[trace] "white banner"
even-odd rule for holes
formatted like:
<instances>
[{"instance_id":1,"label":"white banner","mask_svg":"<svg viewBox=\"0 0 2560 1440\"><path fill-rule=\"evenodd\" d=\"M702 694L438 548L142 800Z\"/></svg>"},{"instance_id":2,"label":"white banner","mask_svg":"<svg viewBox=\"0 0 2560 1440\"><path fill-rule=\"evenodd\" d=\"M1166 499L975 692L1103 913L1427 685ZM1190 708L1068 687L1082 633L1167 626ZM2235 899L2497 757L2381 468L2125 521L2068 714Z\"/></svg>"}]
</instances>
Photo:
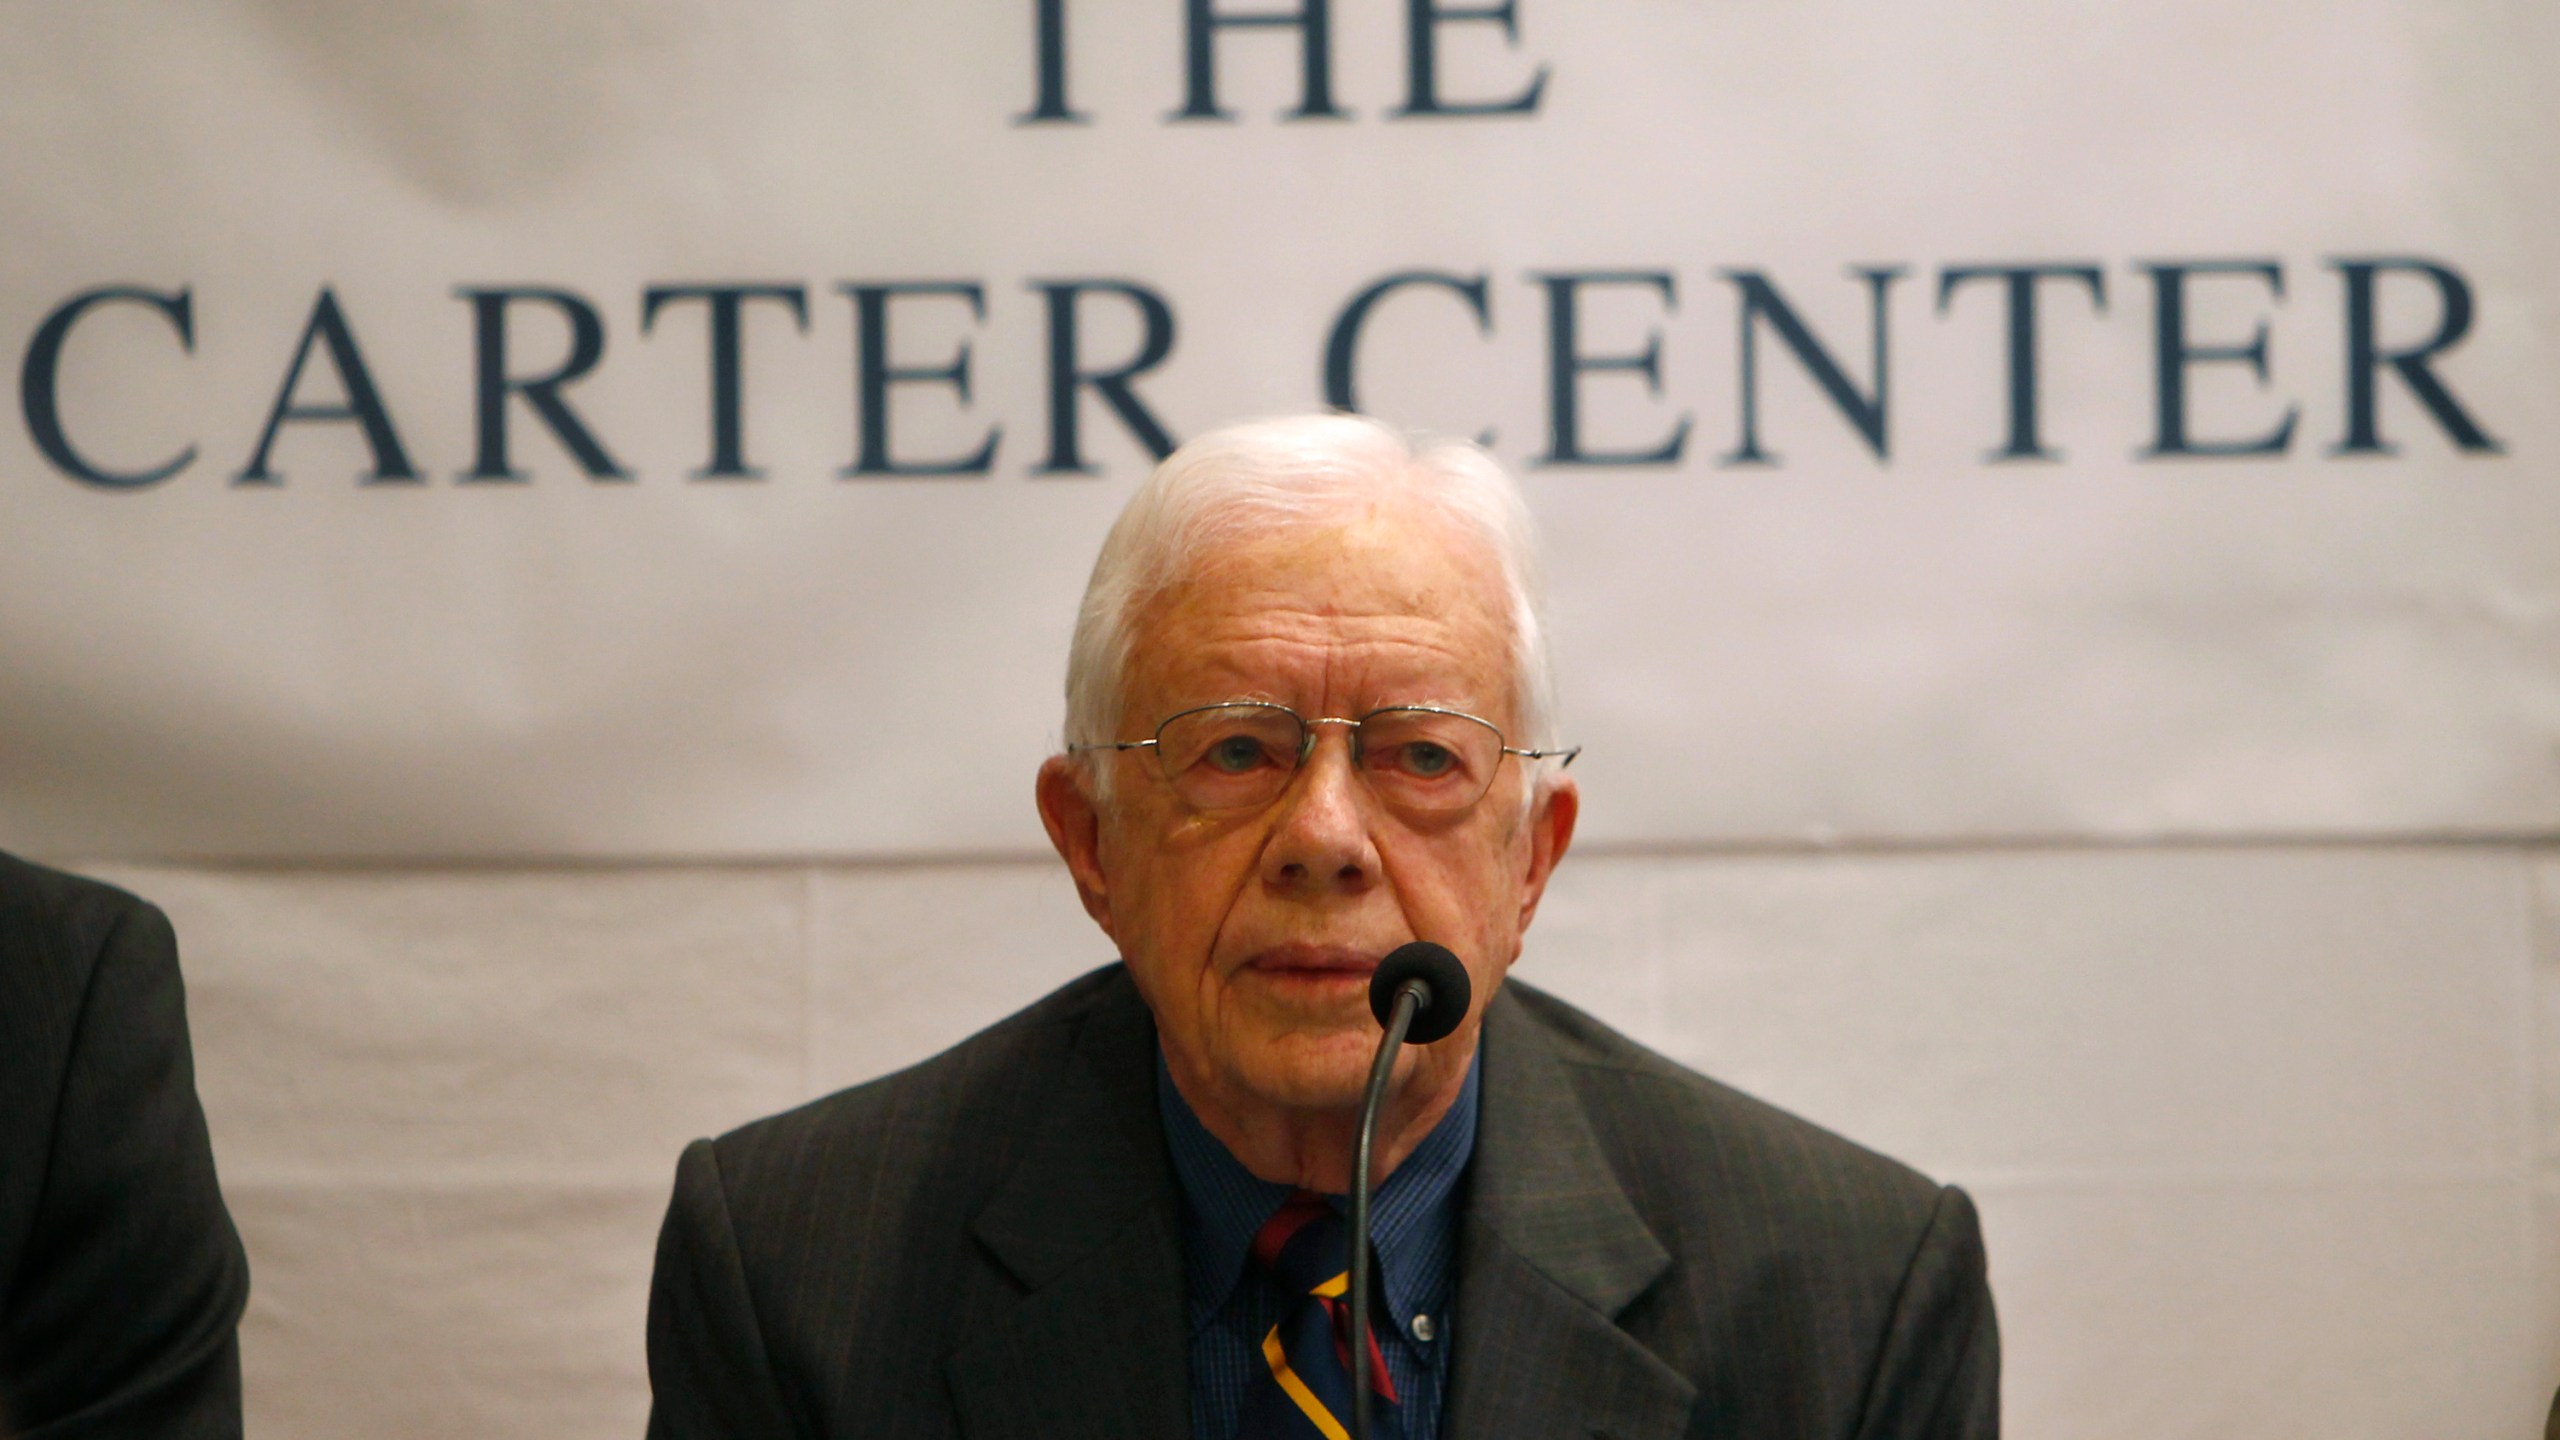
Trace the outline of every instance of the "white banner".
<instances>
[{"instance_id":1,"label":"white banner","mask_svg":"<svg viewBox=\"0 0 2560 1440\"><path fill-rule=\"evenodd\" d=\"M1586 744L1587 838L1640 844L2144 834L2542 834L2560 823L2560 499L2554 496L2560 51L2549 23L2492 0L2084 6L1365 0L603 6L447 3L23 6L0 53L0 339L19 381L0 439L0 844L51 853L255 857L881 854L1037 848L1030 773L1055 739L1067 621L1101 530L1160 447L1228 419L1337 403L1490 441L1527 478L1550 539L1570 739Z\"/></svg>"}]
</instances>

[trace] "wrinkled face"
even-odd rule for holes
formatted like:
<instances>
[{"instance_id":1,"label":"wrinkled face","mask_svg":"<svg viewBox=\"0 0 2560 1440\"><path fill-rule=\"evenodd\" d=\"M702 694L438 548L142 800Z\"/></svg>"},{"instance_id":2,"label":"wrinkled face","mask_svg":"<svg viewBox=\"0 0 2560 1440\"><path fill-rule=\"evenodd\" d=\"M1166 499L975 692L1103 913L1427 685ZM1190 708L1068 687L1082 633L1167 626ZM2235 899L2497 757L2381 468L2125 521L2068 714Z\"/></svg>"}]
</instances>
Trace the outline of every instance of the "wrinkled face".
<instances>
[{"instance_id":1,"label":"wrinkled face","mask_svg":"<svg viewBox=\"0 0 2560 1440\"><path fill-rule=\"evenodd\" d=\"M1151 1006L1176 1075L1209 1085L1233 1102L1334 1110L1356 1105L1378 1030L1366 1004L1369 973L1384 954L1417 937L1448 946L1470 969L1476 998L1467 1027L1444 1043L1406 1053L1399 1083L1450 1081L1464 1069L1484 1007L1515 957L1548 872L1570 831L1573 799L1552 789L1524 807L1524 761L1502 760L1486 798L1460 813L1403 814L1383 803L1353 768L1347 727L1321 725L1315 751L1279 798L1257 811L1201 813L1181 802L1144 751L1101 756L1114 769L1110 799L1099 807L1087 864L1061 839L1089 907L1112 936ZM1227 545L1135 617L1118 739L1145 738L1170 714L1236 698L1280 702L1307 717L1357 717L1387 705L1450 706L1491 720L1514 746L1539 740L1518 733L1505 591L1493 557L1443 518L1402 505Z\"/></svg>"}]
</instances>

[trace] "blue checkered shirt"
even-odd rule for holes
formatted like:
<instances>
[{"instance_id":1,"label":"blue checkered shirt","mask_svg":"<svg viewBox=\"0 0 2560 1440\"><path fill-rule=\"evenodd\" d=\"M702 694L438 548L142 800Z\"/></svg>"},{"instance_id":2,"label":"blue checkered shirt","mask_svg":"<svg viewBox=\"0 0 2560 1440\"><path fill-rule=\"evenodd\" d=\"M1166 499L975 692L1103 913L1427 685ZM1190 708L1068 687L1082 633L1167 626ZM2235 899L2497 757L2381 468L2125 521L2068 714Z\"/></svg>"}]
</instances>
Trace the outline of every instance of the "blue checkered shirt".
<instances>
[{"instance_id":1,"label":"blue checkered shirt","mask_svg":"<svg viewBox=\"0 0 2560 1440\"><path fill-rule=\"evenodd\" d=\"M1274 1284L1247 1265L1253 1235L1291 1193L1293 1187L1256 1178L1205 1128L1175 1087L1159 1053L1158 1103L1184 1202L1182 1228L1188 1307L1193 1440L1235 1440L1247 1386L1259 1368L1258 1346L1287 1303ZM1480 1066L1471 1063L1460 1096L1433 1130L1381 1186L1372 1204L1373 1240L1387 1308L1372 1321L1396 1391L1406 1440L1436 1440L1443 1408L1450 1347L1460 1189L1476 1136Z\"/></svg>"}]
</instances>

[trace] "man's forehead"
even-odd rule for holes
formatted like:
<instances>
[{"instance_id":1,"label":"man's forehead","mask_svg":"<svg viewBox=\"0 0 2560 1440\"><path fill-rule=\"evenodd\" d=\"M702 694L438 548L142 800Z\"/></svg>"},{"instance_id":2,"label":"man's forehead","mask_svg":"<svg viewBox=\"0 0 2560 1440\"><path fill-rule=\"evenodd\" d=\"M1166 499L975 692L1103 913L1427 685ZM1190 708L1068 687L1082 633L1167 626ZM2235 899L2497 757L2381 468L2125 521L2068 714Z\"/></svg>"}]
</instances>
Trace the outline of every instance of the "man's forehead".
<instances>
[{"instance_id":1,"label":"man's forehead","mask_svg":"<svg viewBox=\"0 0 2560 1440\"><path fill-rule=\"evenodd\" d=\"M1333 503L1314 513L1292 516L1238 516L1209 527L1171 579L1178 585L1204 585L1309 574L1390 578L1401 575L1423 579L1457 573L1499 583L1501 566L1493 545L1482 530L1417 493L1398 489L1349 503Z\"/></svg>"},{"instance_id":2,"label":"man's forehead","mask_svg":"<svg viewBox=\"0 0 2560 1440\"><path fill-rule=\"evenodd\" d=\"M1450 682L1479 681L1509 671L1511 623L1507 587L1491 547L1446 516L1381 505L1355 513L1226 536L1193 556L1180 574L1140 610L1130 631L1132 678L1142 681L1179 670L1251 668L1256 651L1297 646L1358 650L1376 664L1450 670Z\"/></svg>"},{"instance_id":3,"label":"man's forehead","mask_svg":"<svg viewBox=\"0 0 2560 1440\"><path fill-rule=\"evenodd\" d=\"M1508 630L1509 608L1501 568L1486 542L1447 517L1409 507L1378 506L1342 516L1298 521L1230 533L1199 549L1142 612L1141 620L1263 612L1272 608L1346 619L1424 617L1462 626L1485 625Z\"/></svg>"}]
</instances>

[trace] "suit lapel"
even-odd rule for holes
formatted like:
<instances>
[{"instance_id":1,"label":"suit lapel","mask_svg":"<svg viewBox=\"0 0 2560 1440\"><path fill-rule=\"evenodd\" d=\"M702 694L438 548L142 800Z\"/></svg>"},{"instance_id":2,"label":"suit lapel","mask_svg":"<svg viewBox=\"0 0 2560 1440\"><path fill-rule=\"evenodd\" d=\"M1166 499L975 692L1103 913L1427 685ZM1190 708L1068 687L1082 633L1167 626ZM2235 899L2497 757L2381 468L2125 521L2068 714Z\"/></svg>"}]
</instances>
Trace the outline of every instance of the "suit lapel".
<instances>
[{"instance_id":1,"label":"suit lapel","mask_svg":"<svg viewBox=\"0 0 2560 1440\"><path fill-rule=\"evenodd\" d=\"M973 1440L1182 1440L1188 1433L1188 1361L1176 1191L1154 1112L1151 1018L1124 976L1084 1024L1020 1166L975 1221L974 1233L1029 1293L953 1356L946 1367L963 1430Z\"/></svg>"},{"instance_id":2,"label":"suit lapel","mask_svg":"<svg viewBox=\"0 0 2560 1440\"><path fill-rule=\"evenodd\" d=\"M964 1433L974 1440L1184 1440L1190 1428L1177 1191L1154 1117L1151 1017L1124 978L1086 1021L1015 1175L975 1220L975 1235L1028 1292L948 1361L947 1372ZM1668 1255L1618 1186L1553 1044L1511 997L1498 995L1488 1013L1479 1132L1462 1232L1449 1410L1441 1432L1451 1440L1673 1439L1687 1430L1695 1389L1614 1322L1671 1264Z\"/></svg>"},{"instance_id":3,"label":"suit lapel","mask_svg":"<svg viewBox=\"0 0 2560 1440\"><path fill-rule=\"evenodd\" d=\"M1571 1075L1547 1037L1510 996L1499 994L1488 1011L1479 1133L1461 1245L1449 1413L1443 1432L1453 1440L1606 1436L1610 1440L1669 1440L1686 1432L1695 1388L1615 1323L1617 1316L1660 1277L1671 1261L1613 1176L1582 1107Z\"/></svg>"}]
</instances>

